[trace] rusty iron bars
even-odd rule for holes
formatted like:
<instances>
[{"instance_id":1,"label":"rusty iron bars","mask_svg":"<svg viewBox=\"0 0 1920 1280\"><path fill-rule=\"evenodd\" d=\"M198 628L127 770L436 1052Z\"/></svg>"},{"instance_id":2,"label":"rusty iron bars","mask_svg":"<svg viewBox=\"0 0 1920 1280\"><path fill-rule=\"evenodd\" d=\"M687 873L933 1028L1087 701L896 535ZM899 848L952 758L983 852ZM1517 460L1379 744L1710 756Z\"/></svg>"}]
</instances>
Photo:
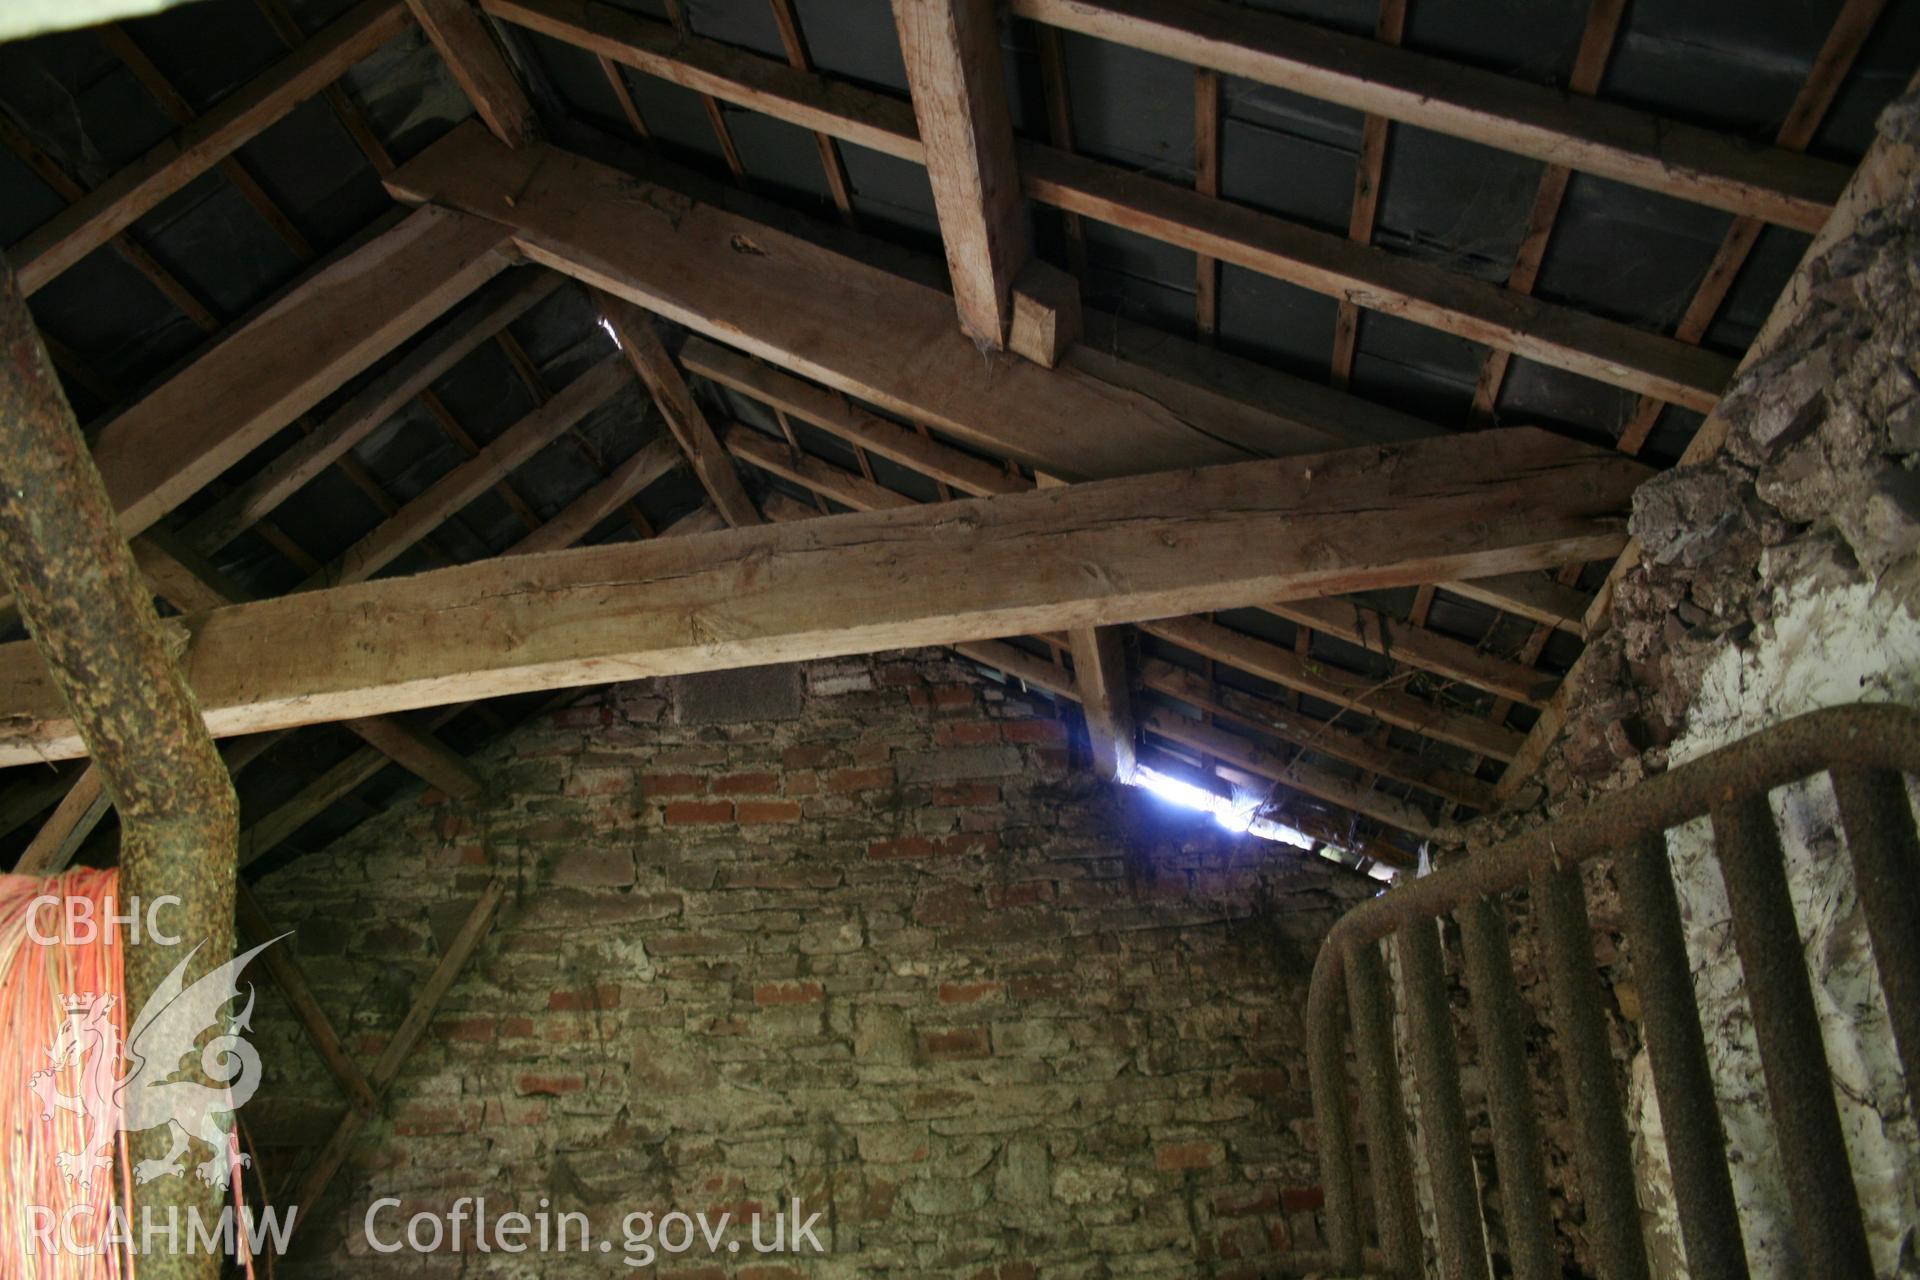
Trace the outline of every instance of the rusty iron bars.
<instances>
[{"instance_id":1,"label":"rusty iron bars","mask_svg":"<svg viewBox=\"0 0 1920 1280\"><path fill-rule=\"evenodd\" d=\"M1920 1098L1920 841L1903 774L1920 774L1920 711L1863 704L1806 713L1390 892L1346 914L1333 929L1316 962L1309 997L1309 1059L1333 1263L1345 1274L1361 1274L1365 1251L1346 1052L1348 1014L1372 1179L1381 1275L1423 1276L1425 1250L1393 1036L1393 994L1381 942L1396 947L1442 1275L1485 1278L1488 1261L1437 927L1450 914L1460 926L1462 969L1484 1072L1508 1263L1517 1280L1559 1277L1540 1135L1521 1037L1521 1007L1499 894L1527 886L1540 933L1570 1128L1596 1268L1608 1280L1648 1276L1626 1124L1607 1032L1578 864L1611 854L1626 916L1626 934L1690 1275L1731 1279L1749 1274L1663 833L1702 816L1710 819L1787 1181L1796 1245L1809 1275L1871 1275L1867 1243L1767 792L1824 772L1831 776L1911 1108Z\"/></svg>"}]
</instances>

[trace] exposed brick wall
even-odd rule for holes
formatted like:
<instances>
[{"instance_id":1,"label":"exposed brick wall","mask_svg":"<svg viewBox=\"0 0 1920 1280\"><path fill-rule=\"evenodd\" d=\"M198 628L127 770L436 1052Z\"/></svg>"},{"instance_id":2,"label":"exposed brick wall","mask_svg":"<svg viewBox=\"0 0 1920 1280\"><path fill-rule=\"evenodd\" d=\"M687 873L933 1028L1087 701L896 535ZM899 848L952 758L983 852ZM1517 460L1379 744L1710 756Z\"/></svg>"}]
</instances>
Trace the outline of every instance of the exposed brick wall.
<instances>
[{"instance_id":1,"label":"exposed brick wall","mask_svg":"<svg viewBox=\"0 0 1920 1280\"><path fill-rule=\"evenodd\" d=\"M298 926L297 952L354 1055L370 1064L487 878L502 874L515 886L499 924L448 1000L285 1274L587 1275L621 1271L617 1256L368 1257L359 1222L377 1195L429 1207L484 1193L492 1210L580 1209L616 1238L623 1213L805 1204L821 1211L826 1256L712 1258L699 1248L660 1273L748 1277L875 1274L972 1277L1274 1274L1282 1252L1320 1249L1302 1022L1307 972L1324 930L1371 883L1295 851L1227 835L1200 815L1170 814L1141 793L1094 782L1052 704L982 681L940 654L913 652L713 679L620 685L518 733L480 762L489 786L482 801L455 807L430 795L267 879L260 898L279 923ZM263 999L258 1020L268 1080L253 1111L263 1132L303 1101L336 1103L333 1087L278 1001Z\"/></svg>"}]
</instances>

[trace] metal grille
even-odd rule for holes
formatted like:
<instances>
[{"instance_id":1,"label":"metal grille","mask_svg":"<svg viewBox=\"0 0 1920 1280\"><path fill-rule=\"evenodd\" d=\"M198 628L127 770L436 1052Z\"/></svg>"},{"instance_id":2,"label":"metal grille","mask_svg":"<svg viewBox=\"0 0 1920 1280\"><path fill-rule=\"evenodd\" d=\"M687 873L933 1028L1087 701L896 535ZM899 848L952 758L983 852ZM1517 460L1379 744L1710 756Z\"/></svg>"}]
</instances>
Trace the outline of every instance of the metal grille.
<instances>
[{"instance_id":1,"label":"metal grille","mask_svg":"<svg viewBox=\"0 0 1920 1280\"><path fill-rule=\"evenodd\" d=\"M1572 1143L1596 1268L1608 1280L1648 1276L1627 1127L1612 1059L1578 863L1601 856L1613 859L1689 1272L1696 1277L1744 1277L1749 1272L1663 833L1702 816L1710 819L1783 1166L1800 1260L1809 1276L1871 1276L1869 1253L1768 791L1826 771L1831 776L1909 1100L1914 1107L1920 1047L1920 844L1903 774L1920 772L1920 713L1900 707L1859 705L1804 714L1381 896L1341 918L1318 956L1309 1001L1310 1064L1333 1261L1344 1274L1421 1276L1425 1251L1396 1060L1387 944L1395 948L1442 1274L1452 1280L1490 1275L1437 922L1450 914L1459 925L1463 974L1485 1077L1507 1257L1517 1280L1548 1280L1564 1274L1555 1238L1501 894L1527 886L1540 935ZM1348 1023L1372 1184L1376 1248L1366 1248L1349 1101Z\"/></svg>"}]
</instances>

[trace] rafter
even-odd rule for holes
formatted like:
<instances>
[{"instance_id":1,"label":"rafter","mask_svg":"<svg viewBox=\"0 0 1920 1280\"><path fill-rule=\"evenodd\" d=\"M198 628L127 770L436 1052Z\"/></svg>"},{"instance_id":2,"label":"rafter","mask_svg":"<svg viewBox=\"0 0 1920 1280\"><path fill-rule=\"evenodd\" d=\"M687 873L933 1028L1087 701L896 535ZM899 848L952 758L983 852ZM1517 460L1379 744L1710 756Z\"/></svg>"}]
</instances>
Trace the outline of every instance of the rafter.
<instances>
[{"instance_id":1,"label":"rafter","mask_svg":"<svg viewBox=\"0 0 1920 1280\"><path fill-rule=\"evenodd\" d=\"M703 92L700 97L710 125L727 167L735 182L743 187L747 186L747 176L721 102L711 95ZM688 16L681 0L661 0L675 35L682 40L695 39Z\"/></svg>"},{"instance_id":2,"label":"rafter","mask_svg":"<svg viewBox=\"0 0 1920 1280\"><path fill-rule=\"evenodd\" d=\"M1453 594L1570 634L1583 639L1589 634L1584 616L1592 604L1593 598L1548 574L1519 573L1471 581L1456 580L1437 583L1439 588Z\"/></svg>"},{"instance_id":3,"label":"rafter","mask_svg":"<svg viewBox=\"0 0 1920 1280\"><path fill-rule=\"evenodd\" d=\"M30 295L130 225L134 221L239 148L405 28L409 20L401 0L365 0L310 39L291 56L232 93L217 106L7 250L24 293Z\"/></svg>"},{"instance_id":4,"label":"rafter","mask_svg":"<svg viewBox=\"0 0 1920 1280\"><path fill-rule=\"evenodd\" d=\"M488 338L551 294L564 278L545 271L532 271L491 284L332 413L311 432L193 520L183 532L184 539L208 555L218 551L305 486Z\"/></svg>"},{"instance_id":5,"label":"rafter","mask_svg":"<svg viewBox=\"0 0 1920 1280\"><path fill-rule=\"evenodd\" d=\"M1386 117L1370 113L1363 116L1360 145L1356 157L1354 182L1348 222L1348 238L1358 244L1368 244L1372 242L1378 210L1390 124ZM1330 372L1332 385L1344 389L1350 384L1357 346L1360 308L1352 298L1341 298L1337 308ZM1399 45L1403 37L1408 0L1381 0L1375 23L1375 39L1385 44ZM1204 70L1196 74L1215 75L1213 71Z\"/></svg>"},{"instance_id":6,"label":"rafter","mask_svg":"<svg viewBox=\"0 0 1920 1280\"><path fill-rule=\"evenodd\" d=\"M798 484L815 494L857 511L889 510L915 506L914 501L863 477L781 445L750 429L736 425L728 428L724 438L725 447L736 458L771 474Z\"/></svg>"},{"instance_id":7,"label":"rafter","mask_svg":"<svg viewBox=\"0 0 1920 1280\"><path fill-rule=\"evenodd\" d=\"M1195 429L1143 397L1116 396L1113 388L1007 357L991 379L981 377L981 355L955 326L950 296L746 218L698 203L620 172L545 146L509 151L470 125L460 127L398 171L389 182L401 197L476 209L504 219L526 255L659 315L881 406L1065 478L1082 478L1092 465L1109 474L1242 459L1248 452Z\"/></svg>"},{"instance_id":8,"label":"rafter","mask_svg":"<svg viewBox=\"0 0 1920 1280\"><path fill-rule=\"evenodd\" d=\"M336 80L321 89L321 96L377 173L384 175L394 167L392 158L365 115ZM255 4L289 50L297 49L305 40L305 30L281 0L255 0Z\"/></svg>"},{"instance_id":9,"label":"rafter","mask_svg":"<svg viewBox=\"0 0 1920 1280\"><path fill-rule=\"evenodd\" d=\"M1167 642L1316 699L1440 741L1505 760L1511 759L1520 747L1522 736L1462 711L1446 708L1404 692L1393 681L1343 672L1307 660L1280 645L1202 619L1172 617L1139 622L1140 629Z\"/></svg>"},{"instance_id":10,"label":"rafter","mask_svg":"<svg viewBox=\"0 0 1920 1280\"><path fill-rule=\"evenodd\" d=\"M1194 188L1200 195L1211 198L1219 197L1221 157L1221 108L1218 75L1202 67L1194 72ZM1211 342L1217 333L1219 321L1219 263L1207 254L1195 254L1195 330L1203 341ZM1067 213L1078 224L1079 214Z\"/></svg>"},{"instance_id":11,"label":"rafter","mask_svg":"<svg viewBox=\"0 0 1920 1280\"><path fill-rule=\"evenodd\" d=\"M1352 785L1324 770L1305 765L1289 772L1290 764L1239 738L1201 738L1183 733L1178 737L1162 733L1168 739L1191 747L1196 740L1232 751L1240 762L1208 772L1223 772L1248 783L1276 784L1305 796L1309 785L1326 784L1321 789L1346 794ZM955 645L955 651L974 661L1058 697L1078 702L1081 694L1067 669L1002 641L985 641ZM1307 834L1363 855L1374 857L1399 867L1413 867L1413 855L1351 830L1333 831L1318 823L1307 822ZM1373 806L1372 818L1399 826L1381 815L1409 818L1408 808L1391 801L1394 807ZM1288 823L1303 823L1302 815L1288 814ZM1422 829L1432 830L1422 814L1417 820ZM1169 721L1170 727L1178 733L1181 724ZM1203 745L1193 748L1211 756Z\"/></svg>"},{"instance_id":12,"label":"rafter","mask_svg":"<svg viewBox=\"0 0 1920 1280\"><path fill-rule=\"evenodd\" d=\"M542 406L528 413L473 457L446 472L393 515L365 535L336 560L301 586L305 590L364 581L387 566L429 533L626 386L630 376L617 354L609 354Z\"/></svg>"},{"instance_id":13,"label":"rafter","mask_svg":"<svg viewBox=\"0 0 1920 1280\"><path fill-rule=\"evenodd\" d=\"M706 417L688 389L678 367L653 328L650 318L630 303L601 292L596 298L600 313L633 370L639 375L715 506L733 528L761 524L762 518L740 483L739 478Z\"/></svg>"},{"instance_id":14,"label":"rafter","mask_svg":"<svg viewBox=\"0 0 1920 1280\"><path fill-rule=\"evenodd\" d=\"M121 24L114 23L98 28L99 39L120 60L178 126L191 126L199 115ZM228 154L217 163L220 172L299 260L306 261L316 256L312 245L261 185L249 167L236 155Z\"/></svg>"},{"instance_id":15,"label":"rafter","mask_svg":"<svg viewBox=\"0 0 1920 1280\"><path fill-rule=\"evenodd\" d=\"M1559 368L1704 411L1713 406L1732 374L1732 360L1569 307L1544 303L1453 271L1363 245L1281 218L1091 160L1030 146L1021 148L1022 174L1030 195L1044 202L1335 298L1341 298Z\"/></svg>"},{"instance_id":16,"label":"rafter","mask_svg":"<svg viewBox=\"0 0 1920 1280\"><path fill-rule=\"evenodd\" d=\"M1697 202L1802 230L1816 230L1825 219L1847 178L1843 167L1671 121L1617 104L1571 99L1554 90L1274 14L1203 0L1010 0L1015 15L1301 93L1361 111Z\"/></svg>"},{"instance_id":17,"label":"rafter","mask_svg":"<svg viewBox=\"0 0 1920 1280\"><path fill-rule=\"evenodd\" d=\"M852 203L852 188L837 143L825 133L813 133L830 196L843 221L850 226L855 225L856 219ZM815 70L792 0L769 0L789 66L800 72L811 73Z\"/></svg>"},{"instance_id":18,"label":"rafter","mask_svg":"<svg viewBox=\"0 0 1920 1280\"><path fill-rule=\"evenodd\" d=\"M975 497L1031 490L1032 483L987 460L934 441L924 435L851 405L845 398L703 339L693 338L683 348L680 357L688 370L842 438L849 444L922 473Z\"/></svg>"},{"instance_id":19,"label":"rafter","mask_svg":"<svg viewBox=\"0 0 1920 1280\"><path fill-rule=\"evenodd\" d=\"M1872 212L1903 196L1920 177L1920 149L1891 133L1879 134L1848 184L1828 222L1813 239L1742 360L1742 370L1774 355L1781 341L1816 302L1821 279L1820 263L1837 245L1855 233ZM1578 658L1554 698L1535 723L1496 787L1502 800L1509 800L1537 769L1567 722L1569 690L1577 687L1592 648ZM1631 539L1613 564L1600 590L1595 594L1582 622L1589 635L1604 626L1617 583L1639 563L1639 541ZM1709 414L1681 457L1682 466L1705 462L1724 447L1731 424L1718 412ZM1920 75L1907 84L1908 93L1920 87Z\"/></svg>"},{"instance_id":20,"label":"rafter","mask_svg":"<svg viewBox=\"0 0 1920 1280\"><path fill-rule=\"evenodd\" d=\"M1830 107L1845 76L1884 9L1888 0L1847 0L1777 134L1776 145L1791 151L1805 151ZM1757 217L1745 216L1733 220L1674 331L1677 340L1700 344L1765 227ZM1623 452L1637 454L1653 431L1664 408L1656 400L1642 398L1617 441Z\"/></svg>"},{"instance_id":21,"label":"rafter","mask_svg":"<svg viewBox=\"0 0 1920 1280\"><path fill-rule=\"evenodd\" d=\"M1543 706L1552 693L1555 681L1527 666L1494 655L1425 628L1402 623L1379 611L1353 601L1332 599L1274 604L1268 612L1405 664L1533 707Z\"/></svg>"},{"instance_id":22,"label":"rafter","mask_svg":"<svg viewBox=\"0 0 1920 1280\"><path fill-rule=\"evenodd\" d=\"M1280 756L1230 732L1158 708L1144 717L1147 730L1253 774L1420 837L1454 844L1458 835L1433 821L1415 805L1383 793L1368 790L1331 771Z\"/></svg>"},{"instance_id":23,"label":"rafter","mask_svg":"<svg viewBox=\"0 0 1920 1280\"><path fill-rule=\"evenodd\" d=\"M94 446L94 456L129 537L147 528L265 440L504 267L505 236L498 226L441 210L419 210L374 240L312 275L189 367L104 426Z\"/></svg>"},{"instance_id":24,"label":"rafter","mask_svg":"<svg viewBox=\"0 0 1920 1280\"><path fill-rule=\"evenodd\" d=\"M1124 632L1120 627L1075 628L1070 632L1075 688L1083 707L1092 748L1094 771L1102 778L1122 782L1130 781L1135 771L1135 724Z\"/></svg>"},{"instance_id":25,"label":"rafter","mask_svg":"<svg viewBox=\"0 0 1920 1280\"><path fill-rule=\"evenodd\" d=\"M1399 780L1443 798L1483 810L1493 807L1493 786L1465 773L1444 767L1427 758L1381 745L1369 736L1210 681L1200 675L1155 658L1141 664L1142 687L1178 699L1208 713L1280 739L1296 747L1342 760L1374 773Z\"/></svg>"},{"instance_id":26,"label":"rafter","mask_svg":"<svg viewBox=\"0 0 1920 1280\"><path fill-rule=\"evenodd\" d=\"M1018 174L995 8L992 0L893 0L894 16L962 328L982 349L1003 349L1011 326L1013 283L1031 253Z\"/></svg>"},{"instance_id":27,"label":"rafter","mask_svg":"<svg viewBox=\"0 0 1920 1280\"><path fill-rule=\"evenodd\" d=\"M1703 411L1715 403L1733 368L1729 359L1613 321L1515 294L1484 282L1088 159L1027 142L1016 149L1022 184L1032 199L1369 308L1387 311L1471 340ZM592 0L482 0L488 10L509 21L765 113L918 163L927 163L909 105L897 99L796 73L779 63L712 42L675 41L665 27Z\"/></svg>"},{"instance_id":28,"label":"rafter","mask_svg":"<svg viewBox=\"0 0 1920 1280\"><path fill-rule=\"evenodd\" d=\"M1063 43L1057 29L1042 26L1036 29L1043 92L1046 108L1048 141L1054 148L1068 152L1074 151L1072 119L1068 93ZM1088 281L1089 269L1084 232L1078 215L1062 213L1061 218L1067 244L1068 259L1071 270L1084 289Z\"/></svg>"},{"instance_id":29,"label":"rafter","mask_svg":"<svg viewBox=\"0 0 1920 1280\"><path fill-rule=\"evenodd\" d=\"M405 0L410 10L487 127L508 146L519 146L535 141L541 134L538 118L514 71L489 32L485 21L468 0Z\"/></svg>"},{"instance_id":30,"label":"rafter","mask_svg":"<svg viewBox=\"0 0 1920 1280\"><path fill-rule=\"evenodd\" d=\"M1572 172L1565 164L1549 164L1543 169L1533 204L1506 283L1510 290L1525 295L1533 292ZM1567 86L1570 92L1590 97L1598 90L1626 5L1626 0L1591 0L1588 17ZM1492 421L1498 405L1500 391L1512 359L1512 353L1497 348L1488 352L1478 376L1471 410L1475 419L1484 424Z\"/></svg>"},{"instance_id":31,"label":"rafter","mask_svg":"<svg viewBox=\"0 0 1920 1280\"><path fill-rule=\"evenodd\" d=\"M109 238L111 247L204 334L219 330L220 322L206 305L127 230ZM86 198L89 190L64 167L36 145L5 115L0 113L0 145L6 146L69 206ZM43 334L57 363L72 368L74 357ZM110 403L113 397L93 388L100 399Z\"/></svg>"}]
</instances>

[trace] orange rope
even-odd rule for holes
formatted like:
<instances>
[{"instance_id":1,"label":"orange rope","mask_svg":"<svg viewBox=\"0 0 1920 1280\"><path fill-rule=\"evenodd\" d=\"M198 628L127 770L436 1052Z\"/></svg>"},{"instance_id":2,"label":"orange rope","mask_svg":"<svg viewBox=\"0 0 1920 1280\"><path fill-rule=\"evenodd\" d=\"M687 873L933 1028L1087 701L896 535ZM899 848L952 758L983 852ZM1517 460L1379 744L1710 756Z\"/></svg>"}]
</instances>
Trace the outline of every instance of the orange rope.
<instances>
[{"instance_id":1,"label":"orange rope","mask_svg":"<svg viewBox=\"0 0 1920 1280\"><path fill-rule=\"evenodd\" d=\"M0 875L0 1131L7 1143L5 1175L0 1178L0 1237L7 1241L8 1272L25 1280L131 1280L134 1271L120 1249L98 1249L114 1206L127 1203L111 1168L95 1175L87 1188L63 1174L56 1160L60 1151L80 1152L87 1129L87 1117L57 1107L49 1123L29 1079L50 1066L68 1020L67 997L111 997L119 1026L125 1026L124 987L120 946L106 946L104 935L83 946L67 942L59 908L33 902L45 896L92 900L96 922L107 919L118 875L112 870L78 869L55 878ZM83 1063L77 1054L54 1074L54 1085L62 1095L81 1096ZM114 1133L120 1174L126 1174L125 1134ZM55 1247L50 1253L35 1227L49 1226ZM31 937L29 923L55 942L44 944ZM67 1250L63 1234L75 1244L98 1251L84 1253Z\"/></svg>"},{"instance_id":2,"label":"orange rope","mask_svg":"<svg viewBox=\"0 0 1920 1280\"><path fill-rule=\"evenodd\" d=\"M70 998L112 998L112 1018L123 1042L130 1013L126 1006L121 943L107 925L116 894L117 870L81 868L50 878L0 874L0 1139L5 1141L5 1167L0 1179L0 1276L25 1280L135 1280L135 1260L126 1249L106 1242L116 1209L123 1214L133 1202L126 1134L119 1129L117 1096L110 1110L113 1166L95 1173L86 1187L59 1168L60 1153L80 1153L88 1138L89 1117L57 1106L50 1121L31 1077L48 1069L69 1038ZM34 901L50 896L64 900L91 899L96 930L93 940L77 944L66 937L59 908ZM51 1080L58 1094L83 1097L83 1077L95 1054L66 1054ZM230 1144L236 1239L245 1238L237 1139ZM109 1097L126 1063L107 1063ZM125 1227L137 1251L141 1244L138 1220ZM243 1263L250 1278L255 1271L252 1257Z\"/></svg>"}]
</instances>

